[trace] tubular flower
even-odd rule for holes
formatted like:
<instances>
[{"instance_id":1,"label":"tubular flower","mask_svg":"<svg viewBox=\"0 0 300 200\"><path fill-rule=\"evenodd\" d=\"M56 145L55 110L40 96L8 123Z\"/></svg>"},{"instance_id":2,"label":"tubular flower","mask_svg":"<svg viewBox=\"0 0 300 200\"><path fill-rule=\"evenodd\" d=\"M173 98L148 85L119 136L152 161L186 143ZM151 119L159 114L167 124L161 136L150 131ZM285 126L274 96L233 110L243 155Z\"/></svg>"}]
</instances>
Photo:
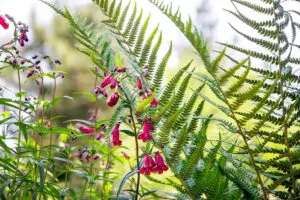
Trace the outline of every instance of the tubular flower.
<instances>
[{"instance_id":1,"label":"tubular flower","mask_svg":"<svg viewBox=\"0 0 300 200\"><path fill-rule=\"evenodd\" d=\"M149 175L152 173L150 172L155 172L155 167L156 165L153 159L149 154L145 154L143 160L144 160L142 168L140 169L140 173L142 174Z\"/></svg>"},{"instance_id":2,"label":"tubular flower","mask_svg":"<svg viewBox=\"0 0 300 200\"><path fill-rule=\"evenodd\" d=\"M164 173L163 172L168 170L169 169L168 166L166 166L162 157L159 152L155 152L155 160L156 166L155 171L156 171L160 174Z\"/></svg>"},{"instance_id":3,"label":"tubular flower","mask_svg":"<svg viewBox=\"0 0 300 200\"><path fill-rule=\"evenodd\" d=\"M23 47L25 44L25 42L28 42L30 40L28 38L25 30L21 30L20 33L21 33L18 39L19 44Z\"/></svg>"},{"instance_id":4,"label":"tubular flower","mask_svg":"<svg viewBox=\"0 0 300 200\"><path fill-rule=\"evenodd\" d=\"M158 101L154 98L151 103L151 106L158 106Z\"/></svg>"},{"instance_id":5,"label":"tubular flower","mask_svg":"<svg viewBox=\"0 0 300 200\"><path fill-rule=\"evenodd\" d=\"M34 75L35 71L35 69L34 71L33 69L29 71L26 77L28 78Z\"/></svg>"},{"instance_id":6,"label":"tubular flower","mask_svg":"<svg viewBox=\"0 0 300 200\"><path fill-rule=\"evenodd\" d=\"M101 157L100 156L99 154L95 154L93 157L93 160L97 160Z\"/></svg>"},{"instance_id":7,"label":"tubular flower","mask_svg":"<svg viewBox=\"0 0 300 200\"><path fill-rule=\"evenodd\" d=\"M4 29L8 29L9 27L9 25L4 16L0 15L0 24Z\"/></svg>"},{"instance_id":8,"label":"tubular flower","mask_svg":"<svg viewBox=\"0 0 300 200\"><path fill-rule=\"evenodd\" d=\"M153 138L150 132L150 131L154 129L154 128L148 121L144 121L143 127L142 129L142 133L139 134L137 138L140 140L144 141L142 142L147 142L148 140L152 140Z\"/></svg>"},{"instance_id":9,"label":"tubular flower","mask_svg":"<svg viewBox=\"0 0 300 200\"><path fill-rule=\"evenodd\" d=\"M94 91L94 94L97 95L101 94L102 95L106 97L108 96L106 91L105 88L102 88L100 87L98 85Z\"/></svg>"},{"instance_id":10,"label":"tubular flower","mask_svg":"<svg viewBox=\"0 0 300 200\"><path fill-rule=\"evenodd\" d=\"M136 80L138 89L141 90L143 89L142 81L140 77L137 77Z\"/></svg>"},{"instance_id":11,"label":"tubular flower","mask_svg":"<svg viewBox=\"0 0 300 200\"><path fill-rule=\"evenodd\" d=\"M96 133L94 132L96 131L95 128L91 127L81 124L79 125L78 126L78 127L81 133L88 134Z\"/></svg>"},{"instance_id":12,"label":"tubular flower","mask_svg":"<svg viewBox=\"0 0 300 200\"><path fill-rule=\"evenodd\" d=\"M115 92L115 93L111 95L107 101L108 106L111 107L115 106L117 104L119 97L119 96L118 92Z\"/></svg>"},{"instance_id":13,"label":"tubular flower","mask_svg":"<svg viewBox=\"0 0 300 200\"><path fill-rule=\"evenodd\" d=\"M112 142L114 146L120 146L122 145L122 141L119 139L120 133L119 129L120 125L120 123L119 123L117 124L116 124L112 132Z\"/></svg>"},{"instance_id":14,"label":"tubular flower","mask_svg":"<svg viewBox=\"0 0 300 200\"><path fill-rule=\"evenodd\" d=\"M126 72L126 67L122 67L120 68L116 67L116 71L120 73L122 73Z\"/></svg>"},{"instance_id":15,"label":"tubular flower","mask_svg":"<svg viewBox=\"0 0 300 200\"><path fill-rule=\"evenodd\" d=\"M121 151L121 153L125 159L130 159L130 156L123 151Z\"/></svg>"},{"instance_id":16,"label":"tubular flower","mask_svg":"<svg viewBox=\"0 0 300 200\"><path fill-rule=\"evenodd\" d=\"M98 139L98 141L102 139L103 137L103 135L101 131L100 134L99 132L96 138L97 141Z\"/></svg>"},{"instance_id":17,"label":"tubular flower","mask_svg":"<svg viewBox=\"0 0 300 200\"><path fill-rule=\"evenodd\" d=\"M110 87L111 89L115 89L118 85L119 87L119 81L117 79L113 79L111 82Z\"/></svg>"},{"instance_id":18,"label":"tubular flower","mask_svg":"<svg viewBox=\"0 0 300 200\"><path fill-rule=\"evenodd\" d=\"M107 74L101 84L101 87L104 88L112 82L112 79L111 74Z\"/></svg>"}]
</instances>

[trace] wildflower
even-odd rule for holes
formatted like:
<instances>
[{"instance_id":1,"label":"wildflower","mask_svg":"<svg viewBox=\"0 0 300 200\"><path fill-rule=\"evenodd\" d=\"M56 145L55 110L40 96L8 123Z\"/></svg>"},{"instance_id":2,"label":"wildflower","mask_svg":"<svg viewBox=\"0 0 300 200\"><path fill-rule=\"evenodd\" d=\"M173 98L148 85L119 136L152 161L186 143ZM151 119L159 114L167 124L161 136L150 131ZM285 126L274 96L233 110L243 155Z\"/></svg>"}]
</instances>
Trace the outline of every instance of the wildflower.
<instances>
[{"instance_id":1,"label":"wildflower","mask_svg":"<svg viewBox=\"0 0 300 200\"><path fill-rule=\"evenodd\" d=\"M102 139L103 137L102 131L101 133L100 131L97 135L96 140L98 140L98 141Z\"/></svg>"},{"instance_id":2,"label":"wildflower","mask_svg":"<svg viewBox=\"0 0 300 200\"><path fill-rule=\"evenodd\" d=\"M61 73L61 78L64 79L65 77L64 73Z\"/></svg>"},{"instance_id":3,"label":"wildflower","mask_svg":"<svg viewBox=\"0 0 300 200\"><path fill-rule=\"evenodd\" d=\"M156 171L160 174L164 173L163 172L168 170L169 169L168 166L166 166L162 157L159 152L155 152L155 160L156 166L155 171Z\"/></svg>"},{"instance_id":4,"label":"wildflower","mask_svg":"<svg viewBox=\"0 0 300 200\"><path fill-rule=\"evenodd\" d=\"M25 30L21 29L19 38L18 39L19 44L23 47L25 44L25 42L28 42L30 40L28 38Z\"/></svg>"},{"instance_id":5,"label":"wildflower","mask_svg":"<svg viewBox=\"0 0 300 200\"><path fill-rule=\"evenodd\" d=\"M140 77L136 77L138 78L136 80L138 89L141 90L143 89L142 81Z\"/></svg>"},{"instance_id":6,"label":"wildflower","mask_svg":"<svg viewBox=\"0 0 300 200\"><path fill-rule=\"evenodd\" d=\"M156 165L153 159L149 154L145 154L143 160L144 161L143 164L142 168L140 169L140 173L142 174L149 175L152 173L150 172L155 172L155 167Z\"/></svg>"},{"instance_id":7,"label":"wildflower","mask_svg":"<svg viewBox=\"0 0 300 200\"><path fill-rule=\"evenodd\" d=\"M0 15L0 24L4 29L8 29L9 27L9 25L4 16Z\"/></svg>"},{"instance_id":8,"label":"wildflower","mask_svg":"<svg viewBox=\"0 0 300 200\"><path fill-rule=\"evenodd\" d=\"M35 72L36 71L32 69L32 70L29 71L26 77L28 78L33 76Z\"/></svg>"},{"instance_id":9,"label":"wildflower","mask_svg":"<svg viewBox=\"0 0 300 200\"><path fill-rule=\"evenodd\" d=\"M148 140L152 140L153 138L150 132L150 130L153 130L154 128L148 121L144 121L143 127L142 129L142 133L138 135L137 139L138 137L138 139L144 141L142 142L147 142Z\"/></svg>"},{"instance_id":10,"label":"wildflower","mask_svg":"<svg viewBox=\"0 0 300 200\"><path fill-rule=\"evenodd\" d=\"M154 98L151 103L151 106L158 106L158 101Z\"/></svg>"},{"instance_id":11,"label":"wildflower","mask_svg":"<svg viewBox=\"0 0 300 200\"><path fill-rule=\"evenodd\" d=\"M115 89L118 85L119 87L119 81L117 79L113 79L111 82L110 87L111 89Z\"/></svg>"},{"instance_id":12,"label":"wildflower","mask_svg":"<svg viewBox=\"0 0 300 200\"><path fill-rule=\"evenodd\" d=\"M101 87L104 88L112 82L112 79L111 74L107 74L104 79L102 83L101 82Z\"/></svg>"},{"instance_id":13,"label":"wildflower","mask_svg":"<svg viewBox=\"0 0 300 200\"><path fill-rule=\"evenodd\" d=\"M94 94L97 95L101 94L102 95L106 97L109 95L107 93L105 89L106 88L102 88L100 87L98 85L94 91Z\"/></svg>"},{"instance_id":14,"label":"wildflower","mask_svg":"<svg viewBox=\"0 0 300 200\"><path fill-rule=\"evenodd\" d=\"M120 123L117 123L114 128L112 132L112 142L114 146L121 146L122 144L122 140L121 142L119 138L120 134L119 127L120 127Z\"/></svg>"},{"instance_id":15,"label":"wildflower","mask_svg":"<svg viewBox=\"0 0 300 200\"><path fill-rule=\"evenodd\" d=\"M93 160L97 160L101 157L100 156L99 154L95 154L93 157Z\"/></svg>"},{"instance_id":16,"label":"wildflower","mask_svg":"<svg viewBox=\"0 0 300 200\"><path fill-rule=\"evenodd\" d=\"M77 154L78 159L82 162L86 162L89 163L92 157L87 151L86 149L82 149L82 151L81 149L78 155Z\"/></svg>"},{"instance_id":17,"label":"wildflower","mask_svg":"<svg viewBox=\"0 0 300 200\"><path fill-rule=\"evenodd\" d=\"M119 96L118 92L115 92L115 93L111 95L107 101L108 106L111 107L115 106L117 104L119 97Z\"/></svg>"},{"instance_id":18,"label":"wildflower","mask_svg":"<svg viewBox=\"0 0 300 200\"><path fill-rule=\"evenodd\" d=\"M95 133L96 129L95 131L95 128L91 127L81 124L78 124L80 125L77 125L79 130L81 131L79 132L86 134L90 134Z\"/></svg>"},{"instance_id":19,"label":"wildflower","mask_svg":"<svg viewBox=\"0 0 300 200\"><path fill-rule=\"evenodd\" d=\"M120 73L122 73L126 72L126 67L122 67L120 68L116 67L116 71Z\"/></svg>"},{"instance_id":20,"label":"wildflower","mask_svg":"<svg viewBox=\"0 0 300 200\"><path fill-rule=\"evenodd\" d=\"M121 151L121 153L125 159L129 159L131 157L123 151Z\"/></svg>"}]
</instances>

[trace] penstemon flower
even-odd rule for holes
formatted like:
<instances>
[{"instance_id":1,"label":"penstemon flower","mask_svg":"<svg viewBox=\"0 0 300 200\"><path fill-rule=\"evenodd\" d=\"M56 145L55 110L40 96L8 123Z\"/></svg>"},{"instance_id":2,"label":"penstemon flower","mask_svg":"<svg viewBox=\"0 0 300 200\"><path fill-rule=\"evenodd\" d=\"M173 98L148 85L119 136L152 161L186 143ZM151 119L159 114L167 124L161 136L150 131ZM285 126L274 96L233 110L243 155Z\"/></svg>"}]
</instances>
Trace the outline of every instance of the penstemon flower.
<instances>
[{"instance_id":1,"label":"penstemon flower","mask_svg":"<svg viewBox=\"0 0 300 200\"><path fill-rule=\"evenodd\" d=\"M154 98L151 103L151 106L158 106L158 101Z\"/></svg>"},{"instance_id":2,"label":"penstemon flower","mask_svg":"<svg viewBox=\"0 0 300 200\"><path fill-rule=\"evenodd\" d=\"M31 77L35 74L35 70L33 69L29 71L26 77L28 78Z\"/></svg>"},{"instance_id":3,"label":"penstemon flower","mask_svg":"<svg viewBox=\"0 0 300 200\"><path fill-rule=\"evenodd\" d=\"M8 29L9 27L9 23L8 23L3 15L0 15L0 24L4 29Z\"/></svg>"},{"instance_id":4,"label":"penstemon flower","mask_svg":"<svg viewBox=\"0 0 300 200\"><path fill-rule=\"evenodd\" d=\"M101 87L104 88L112 82L112 75L111 74L107 74L101 84Z\"/></svg>"},{"instance_id":5,"label":"penstemon flower","mask_svg":"<svg viewBox=\"0 0 300 200\"><path fill-rule=\"evenodd\" d=\"M119 87L119 81L117 79L113 79L111 82L110 87L111 89L115 89L118 85Z\"/></svg>"},{"instance_id":6,"label":"penstemon flower","mask_svg":"<svg viewBox=\"0 0 300 200\"><path fill-rule=\"evenodd\" d=\"M142 142L147 142L148 140L152 140L153 138L150 132L152 130L154 130L154 127L150 124L148 120L145 120L143 126L141 135L140 133L137 138L140 140L144 141Z\"/></svg>"},{"instance_id":7,"label":"penstemon flower","mask_svg":"<svg viewBox=\"0 0 300 200\"><path fill-rule=\"evenodd\" d=\"M96 133L94 132L96 131L95 128L87 126L82 124L78 124L77 126L81 133L88 134Z\"/></svg>"},{"instance_id":8,"label":"penstemon flower","mask_svg":"<svg viewBox=\"0 0 300 200\"><path fill-rule=\"evenodd\" d=\"M155 160L156 166L155 171L159 173L160 174L161 174L165 171L169 171L167 170L169 169L167 165L166 166L162 157L159 152L155 152Z\"/></svg>"},{"instance_id":9,"label":"penstemon flower","mask_svg":"<svg viewBox=\"0 0 300 200\"><path fill-rule=\"evenodd\" d=\"M120 73L122 73L126 72L126 67L122 67L120 68L116 67L116 71Z\"/></svg>"},{"instance_id":10,"label":"penstemon flower","mask_svg":"<svg viewBox=\"0 0 300 200\"><path fill-rule=\"evenodd\" d=\"M144 162L143 163L142 169L141 167L140 172L142 174L149 175L153 172L155 172L155 167L156 165L153 159L149 154L145 154L143 158Z\"/></svg>"},{"instance_id":11,"label":"penstemon flower","mask_svg":"<svg viewBox=\"0 0 300 200\"><path fill-rule=\"evenodd\" d=\"M130 159L130 156L123 151L121 151L121 153L125 159Z\"/></svg>"},{"instance_id":12,"label":"penstemon flower","mask_svg":"<svg viewBox=\"0 0 300 200\"><path fill-rule=\"evenodd\" d=\"M137 77L136 80L138 89L141 90L143 89L142 81L140 77Z\"/></svg>"},{"instance_id":13,"label":"penstemon flower","mask_svg":"<svg viewBox=\"0 0 300 200\"><path fill-rule=\"evenodd\" d=\"M107 101L108 106L111 107L115 106L117 104L119 97L119 96L118 92L115 92L115 93L111 95Z\"/></svg>"},{"instance_id":14,"label":"penstemon flower","mask_svg":"<svg viewBox=\"0 0 300 200\"><path fill-rule=\"evenodd\" d=\"M119 126L120 128L120 123L117 123L114 128L112 132L112 142L114 146L120 146L122 145L122 141L119 139L120 135Z\"/></svg>"}]
</instances>

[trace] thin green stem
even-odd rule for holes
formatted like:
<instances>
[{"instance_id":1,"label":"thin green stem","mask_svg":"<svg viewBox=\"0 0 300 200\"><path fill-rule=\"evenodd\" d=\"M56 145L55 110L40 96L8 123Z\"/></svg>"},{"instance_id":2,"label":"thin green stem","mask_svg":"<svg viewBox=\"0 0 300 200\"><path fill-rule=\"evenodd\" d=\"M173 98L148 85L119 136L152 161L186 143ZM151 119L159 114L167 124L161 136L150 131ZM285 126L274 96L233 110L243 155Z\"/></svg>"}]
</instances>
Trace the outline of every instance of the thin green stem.
<instances>
[{"instance_id":1,"label":"thin green stem","mask_svg":"<svg viewBox=\"0 0 300 200\"><path fill-rule=\"evenodd\" d=\"M19 96L19 110L18 114L19 126L18 143L17 144L17 162L16 167L17 171L19 171L20 155L20 151L21 135L22 131L21 130L21 112L22 98L21 91L22 93L21 80L20 74L20 70L19 68L17 69L18 79ZM17 173L14 174L17 176Z\"/></svg>"}]
</instances>

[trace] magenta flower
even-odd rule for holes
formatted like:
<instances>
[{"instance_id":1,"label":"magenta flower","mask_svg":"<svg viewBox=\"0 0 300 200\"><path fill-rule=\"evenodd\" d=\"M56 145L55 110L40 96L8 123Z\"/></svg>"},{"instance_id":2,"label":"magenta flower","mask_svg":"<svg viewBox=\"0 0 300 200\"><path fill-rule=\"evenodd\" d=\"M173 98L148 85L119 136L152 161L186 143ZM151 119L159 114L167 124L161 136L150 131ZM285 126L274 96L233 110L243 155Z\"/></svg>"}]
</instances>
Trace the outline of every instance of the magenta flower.
<instances>
[{"instance_id":1,"label":"magenta flower","mask_svg":"<svg viewBox=\"0 0 300 200\"><path fill-rule=\"evenodd\" d=\"M117 123L114 128L112 132L112 142L114 146L120 146L122 145L122 141L119 139L120 135L119 126L120 128L120 123Z\"/></svg>"},{"instance_id":2,"label":"magenta flower","mask_svg":"<svg viewBox=\"0 0 300 200\"><path fill-rule=\"evenodd\" d=\"M33 76L35 72L36 71L32 69L32 70L29 71L26 77L28 78Z\"/></svg>"},{"instance_id":3,"label":"magenta flower","mask_svg":"<svg viewBox=\"0 0 300 200\"><path fill-rule=\"evenodd\" d=\"M142 174L149 175L152 173L150 172L155 172L155 167L156 165L153 159L149 154L145 154L143 159L144 159L143 165L141 169L140 168L140 173Z\"/></svg>"},{"instance_id":4,"label":"magenta flower","mask_svg":"<svg viewBox=\"0 0 300 200\"><path fill-rule=\"evenodd\" d=\"M107 74L101 84L101 87L104 88L112 82L112 79L111 74Z\"/></svg>"},{"instance_id":5,"label":"magenta flower","mask_svg":"<svg viewBox=\"0 0 300 200\"><path fill-rule=\"evenodd\" d=\"M100 134L99 132L96 138L97 141L98 139L98 141L102 139L103 137L103 135L101 131Z\"/></svg>"},{"instance_id":6,"label":"magenta flower","mask_svg":"<svg viewBox=\"0 0 300 200\"><path fill-rule=\"evenodd\" d=\"M153 138L150 132L150 131L154 129L154 128L151 124L150 125L148 121L144 121L143 127L142 129L142 133L139 134L137 138L140 140L144 141L142 142L147 142L148 140L152 140Z\"/></svg>"},{"instance_id":7,"label":"magenta flower","mask_svg":"<svg viewBox=\"0 0 300 200\"><path fill-rule=\"evenodd\" d=\"M0 24L4 29L8 29L9 28L9 24L6 20L4 16L0 15Z\"/></svg>"},{"instance_id":8,"label":"magenta flower","mask_svg":"<svg viewBox=\"0 0 300 200\"><path fill-rule=\"evenodd\" d=\"M121 153L125 159L130 159L130 156L123 151L121 151Z\"/></svg>"},{"instance_id":9,"label":"magenta flower","mask_svg":"<svg viewBox=\"0 0 300 200\"><path fill-rule=\"evenodd\" d=\"M161 174L165 171L168 171L169 167L168 169L168 166L166 166L162 157L159 152L155 152L155 160L156 166L155 171L156 171L160 174Z\"/></svg>"},{"instance_id":10,"label":"magenta flower","mask_svg":"<svg viewBox=\"0 0 300 200\"><path fill-rule=\"evenodd\" d=\"M151 103L151 106L158 106L158 101L154 98Z\"/></svg>"},{"instance_id":11,"label":"magenta flower","mask_svg":"<svg viewBox=\"0 0 300 200\"><path fill-rule=\"evenodd\" d=\"M119 81L117 79L113 79L111 82L110 87L111 89L115 89L118 85L119 87Z\"/></svg>"},{"instance_id":12,"label":"magenta flower","mask_svg":"<svg viewBox=\"0 0 300 200\"><path fill-rule=\"evenodd\" d=\"M99 154L95 154L93 157L93 160L97 160L101 157L100 156Z\"/></svg>"},{"instance_id":13,"label":"magenta flower","mask_svg":"<svg viewBox=\"0 0 300 200\"><path fill-rule=\"evenodd\" d=\"M117 72L122 73L126 72L126 67L118 68L117 66L117 70L116 68Z\"/></svg>"},{"instance_id":14,"label":"magenta flower","mask_svg":"<svg viewBox=\"0 0 300 200\"><path fill-rule=\"evenodd\" d=\"M81 133L88 134L96 133L94 132L96 131L95 128L91 127L81 124L78 125L78 129L79 129Z\"/></svg>"},{"instance_id":15,"label":"magenta flower","mask_svg":"<svg viewBox=\"0 0 300 200\"><path fill-rule=\"evenodd\" d=\"M21 34L18 39L19 44L23 47L25 44L25 42L28 42L30 40L28 38L25 30L21 30L20 32Z\"/></svg>"},{"instance_id":16,"label":"magenta flower","mask_svg":"<svg viewBox=\"0 0 300 200\"><path fill-rule=\"evenodd\" d=\"M115 106L117 104L119 97L119 96L118 92L115 92L115 93L111 95L107 101L108 106L111 107Z\"/></svg>"},{"instance_id":17,"label":"magenta flower","mask_svg":"<svg viewBox=\"0 0 300 200\"><path fill-rule=\"evenodd\" d=\"M137 77L136 80L138 89L141 90L143 89L142 81L140 77Z\"/></svg>"}]
</instances>

